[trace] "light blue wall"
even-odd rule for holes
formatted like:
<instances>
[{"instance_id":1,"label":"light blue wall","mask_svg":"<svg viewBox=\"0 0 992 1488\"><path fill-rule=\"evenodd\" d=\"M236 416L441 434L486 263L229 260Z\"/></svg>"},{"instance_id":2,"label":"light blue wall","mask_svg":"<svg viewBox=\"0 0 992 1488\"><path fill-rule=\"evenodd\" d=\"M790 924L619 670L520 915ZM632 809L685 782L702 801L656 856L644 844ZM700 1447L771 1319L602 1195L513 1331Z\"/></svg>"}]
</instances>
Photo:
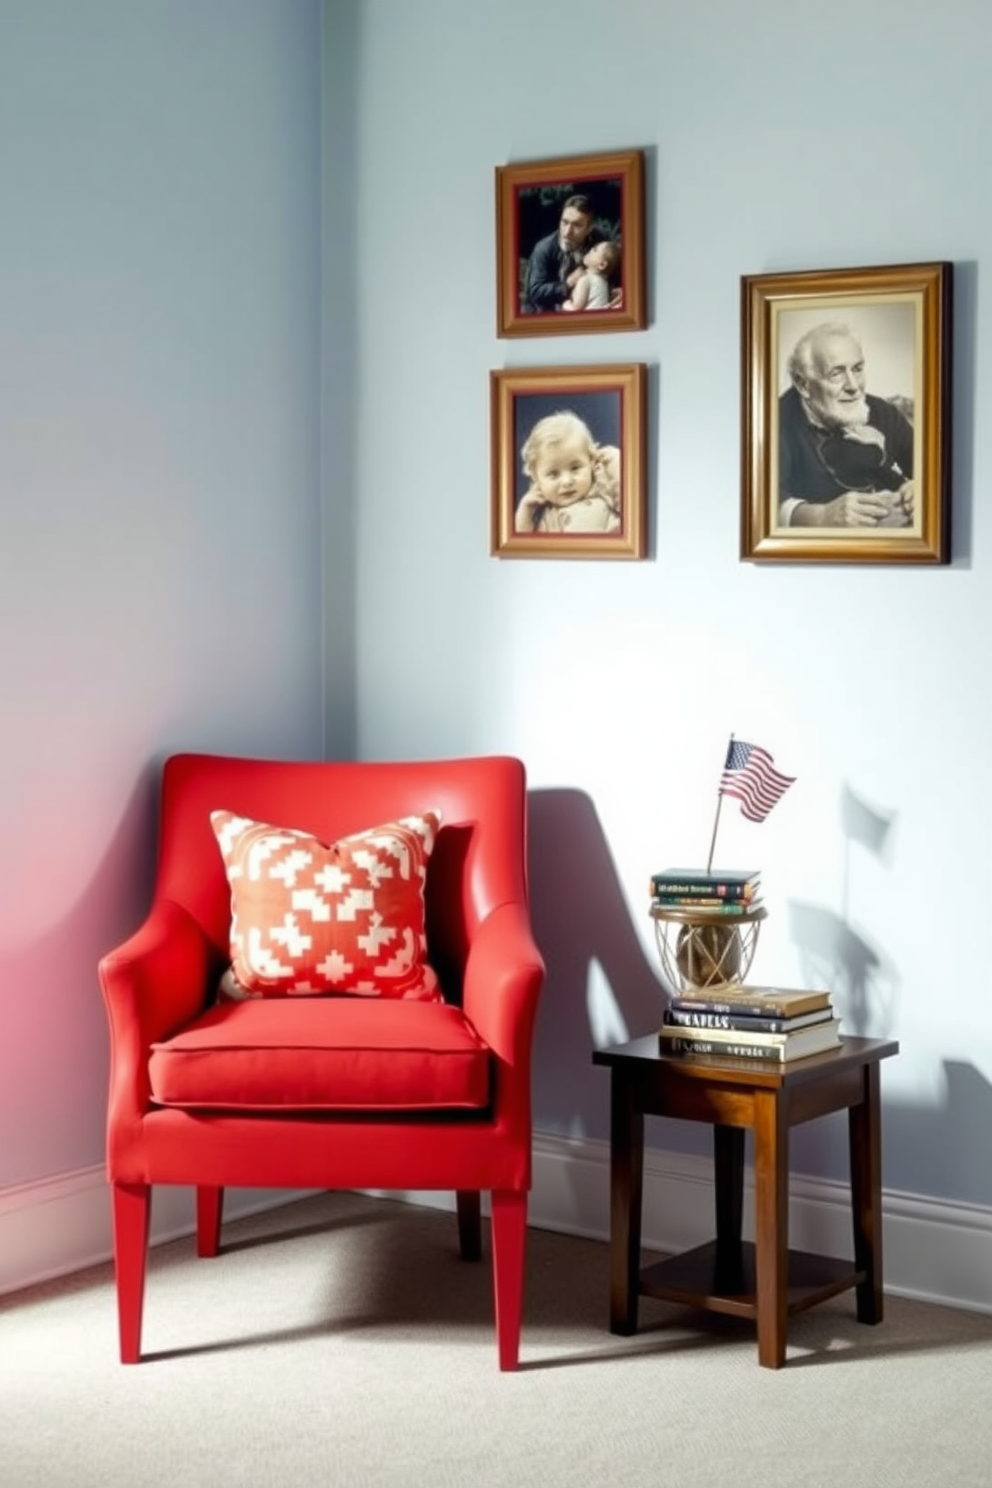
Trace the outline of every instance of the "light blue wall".
<instances>
[{"instance_id":1,"label":"light blue wall","mask_svg":"<svg viewBox=\"0 0 992 1488\"><path fill-rule=\"evenodd\" d=\"M357 751L355 542L357 485L355 463L356 372L358 344L355 285L362 261L354 205L358 190L358 66L361 0L336 0L326 13L323 31L323 123L322 266L322 416L324 504L323 559L325 722L326 757L333 759L353 758Z\"/></svg>"},{"instance_id":2,"label":"light blue wall","mask_svg":"<svg viewBox=\"0 0 992 1488\"><path fill-rule=\"evenodd\" d=\"M101 1161L106 1097L107 1032L96 979L96 958L136 925L147 903L158 761L178 747L320 756L322 745L320 410L320 7L311 0L0 0L0 919L0 1188Z\"/></svg>"},{"instance_id":3,"label":"light blue wall","mask_svg":"<svg viewBox=\"0 0 992 1488\"><path fill-rule=\"evenodd\" d=\"M661 1010L646 906L646 875L663 862L705 856L728 731L768 744L799 782L763 828L725 815L720 855L761 865L771 912L754 969L769 981L831 980L849 1027L896 1034L904 1052L884 1070L888 1186L992 1204L992 1033L984 981L989 629L989 313L980 290L992 223L981 189L990 119L983 71L992 23L966 0L927 13L887 0L822 7L584 0L325 0L292 0L0 0L0 863L0 1188L97 1162L102 1148L107 1052L95 959L138 921L147 894L156 764L172 748L374 756L510 749L527 760L532 786L534 915L551 973L538 1025L534 1096L539 1130L604 1135L606 1079L589 1065L591 1043L654 1027ZM957 262L954 565L946 571L756 568L738 563L738 292L741 273L938 258ZM637 564L496 561L488 556L490 368L629 361L649 364L651 560ZM500 342L494 335L493 167L506 161L635 146L647 151L650 329L640 334ZM806 1170L831 1174L844 1165L839 1128L828 1123L800 1146ZM857 840L845 791L892 823L878 851Z\"/></svg>"},{"instance_id":4,"label":"light blue wall","mask_svg":"<svg viewBox=\"0 0 992 1488\"><path fill-rule=\"evenodd\" d=\"M787 0L616 0L608 6L583 0L364 0L358 41L353 209L357 233L353 361L357 744L368 757L509 749L526 759L532 780L533 912L551 972L538 1026L534 1093L539 1130L605 1135L607 1083L588 1061L592 1042L656 1027L661 1009L647 908L647 875L668 861L705 861L728 733L767 745L798 783L761 828L725 811L718 856L762 867L769 910L753 972L769 982L831 981L848 1030L898 1036L903 1053L884 1068L887 1185L921 1193L992 1203L992 1028L985 985L990 691L985 653L992 615L989 575L992 322L981 271L992 261L992 210L982 189L992 112L985 72L992 45L992 12L967 0L920 8L894 0L837 0L828 7ZM947 570L759 567L739 563L739 287L741 274L939 259L956 261L954 565ZM635 564L500 561L488 556L490 369L633 360L649 365L651 561ZM650 327L645 333L501 341L495 337L493 168L500 163L633 147L646 151ZM797 1161L810 1173L846 1172L842 1125L828 1121L801 1133ZM853 830L846 792L889 823L884 844L871 851ZM327 272L350 272L326 243ZM689 1141L690 1133L655 1131L654 1140Z\"/></svg>"}]
</instances>

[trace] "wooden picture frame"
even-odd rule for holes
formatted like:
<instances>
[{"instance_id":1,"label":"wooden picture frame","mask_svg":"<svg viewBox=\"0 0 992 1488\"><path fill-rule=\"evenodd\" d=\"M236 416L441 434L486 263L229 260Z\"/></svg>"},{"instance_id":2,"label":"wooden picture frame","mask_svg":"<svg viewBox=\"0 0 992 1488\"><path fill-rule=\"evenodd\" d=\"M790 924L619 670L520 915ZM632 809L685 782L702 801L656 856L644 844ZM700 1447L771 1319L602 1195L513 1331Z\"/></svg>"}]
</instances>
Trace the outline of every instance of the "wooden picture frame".
<instances>
[{"instance_id":1,"label":"wooden picture frame","mask_svg":"<svg viewBox=\"0 0 992 1488\"><path fill-rule=\"evenodd\" d=\"M643 558L646 550L645 405L646 369L644 364L503 370L490 373L492 487L491 492L491 554L500 558Z\"/></svg>"},{"instance_id":2,"label":"wooden picture frame","mask_svg":"<svg viewBox=\"0 0 992 1488\"><path fill-rule=\"evenodd\" d=\"M497 336L504 337L638 330L646 326L644 195L644 152L633 150L496 167L497 291ZM568 287L567 279L582 275L585 252L608 245L591 265L598 273ZM569 240L568 256L562 247L562 232Z\"/></svg>"},{"instance_id":3,"label":"wooden picture frame","mask_svg":"<svg viewBox=\"0 0 992 1488\"><path fill-rule=\"evenodd\" d=\"M744 276L741 287L742 349L742 481L741 556L743 560L899 564L941 564L950 561L950 524L952 263L936 262L898 266Z\"/></svg>"}]
</instances>

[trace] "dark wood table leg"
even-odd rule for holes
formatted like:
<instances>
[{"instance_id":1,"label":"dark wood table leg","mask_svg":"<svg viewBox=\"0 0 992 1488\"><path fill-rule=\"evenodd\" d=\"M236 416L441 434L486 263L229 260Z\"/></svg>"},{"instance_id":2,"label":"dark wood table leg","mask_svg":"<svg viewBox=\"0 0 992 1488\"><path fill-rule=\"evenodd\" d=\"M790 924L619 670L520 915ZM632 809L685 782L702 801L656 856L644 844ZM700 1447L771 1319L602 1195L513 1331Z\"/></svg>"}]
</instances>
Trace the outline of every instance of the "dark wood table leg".
<instances>
[{"instance_id":1,"label":"dark wood table leg","mask_svg":"<svg viewBox=\"0 0 992 1488\"><path fill-rule=\"evenodd\" d=\"M784 1104L776 1090L759 1090L754 1097L756 1303L759 1365L779 1369L785 1362L787 1326L788 1246L788 1126Z\"/></svg>"},{"instance_id":2,"label":"dark wood table leg","mask_svg":"<svg viewBox=\"0 0 992 1488\"><path fill-rule=\"evenodd\" d=\"M741 1293L744 1285L741 1248L743 1216L745 1129L718 1124L713 1128L716 1223L716 1289L732 1294Z\"/></svg>"},{"instance_id":3,"label":"dark wood table leg","mask_svg":"<svg viewBox=\"0 0 992 1488\"><path fill-rule=\"evenodd\" d=\"M610 1330L615 1334L630 1335L636 1332L640 1283L640 1254L643 1178L644 1115L636 1106L631 1084L618 1069L613 1069L611 1080L611 1150L610 1173L611 1199L610 1290Z\"/></svg>"},{"instance_id":4,"label":"dark wood table leg","mask_svg":"<svg viewBox=\"0 0 992 1488\"><path fill-rule=\"evenodd\" d=\"M849 1137L855 1264L858 1273L864 1273L864 1280L856 1285L856 1307L858 1320L872 1325L883 1320L880 1095L879 1064L873 1061L863 1067L863 1101L849 1110Z\"/></svg>"}]
</instances>

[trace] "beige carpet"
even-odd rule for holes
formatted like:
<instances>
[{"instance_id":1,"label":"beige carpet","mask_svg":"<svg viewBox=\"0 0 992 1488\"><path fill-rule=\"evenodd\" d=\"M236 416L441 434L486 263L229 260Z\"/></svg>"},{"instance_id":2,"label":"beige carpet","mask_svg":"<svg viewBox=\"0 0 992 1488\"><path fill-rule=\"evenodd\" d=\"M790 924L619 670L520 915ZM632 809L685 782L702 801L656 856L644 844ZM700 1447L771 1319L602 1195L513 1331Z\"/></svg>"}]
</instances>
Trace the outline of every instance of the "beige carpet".
<instances>
[{"instance_id":1,"label":"beige carpet","mask_svg":"<svg viewBox=\"0 0 992 1488\"><path fill-rule=\"evenodd\" d=\"M0 1482L7 1488L152 1488L225 1488L229 1485L354 1488L591 1488L614 1483L689 1488L828 1485L836 1488L925 1488L992 1483L992 1318L888 1298L885 1323L870 1329L855 1322L853 1292L791 1321L788 1363L780 1372L759 1369L751 1326L642 1299L641 1333L625 1340L607 1332L607 1250L599 1243L531 1230L521 1372L502 1376L496 1366L488 1250L481 1266L459 1261L453 1215L341 1193L323 1196L227 1226L222 1257L198 1262L189 1239L153 1251L145 1305L145 1363L128 1369L117 1364L114 1299L109 1265L0 1299Z\"/></svg>"}]
</instances>

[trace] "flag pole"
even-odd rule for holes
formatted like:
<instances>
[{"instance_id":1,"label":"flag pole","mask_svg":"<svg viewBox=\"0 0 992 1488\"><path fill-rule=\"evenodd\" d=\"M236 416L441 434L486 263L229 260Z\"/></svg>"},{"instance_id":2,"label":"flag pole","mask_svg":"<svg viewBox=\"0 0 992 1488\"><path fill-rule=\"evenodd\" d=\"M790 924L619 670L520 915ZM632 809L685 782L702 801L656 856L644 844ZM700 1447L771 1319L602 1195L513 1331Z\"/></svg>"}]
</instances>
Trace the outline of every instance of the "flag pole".
<instances>
[{"instance_id":1,"label":"flag pole","mask_svg":"<svg viewBox=\"0 0 992 1488\"><path fill-rule=\"evenodd\" d=\"M716 838L722 801L722 795L718 794L718 800L707 864L707 874L711 871Z\"/></svg>"},{"instance_id":2,"label":"flag pole","mask_svg":"<svg viewBox=\"0 0 992 1488\"><path fill-rule=\"evenodd\" d=\"M722 793L718 787L717 804L707 864L707 874L711 871L722 802ZM728 746L727 759L729 759L735 735L731 733Z\"/></svg>"}]
</instances>

